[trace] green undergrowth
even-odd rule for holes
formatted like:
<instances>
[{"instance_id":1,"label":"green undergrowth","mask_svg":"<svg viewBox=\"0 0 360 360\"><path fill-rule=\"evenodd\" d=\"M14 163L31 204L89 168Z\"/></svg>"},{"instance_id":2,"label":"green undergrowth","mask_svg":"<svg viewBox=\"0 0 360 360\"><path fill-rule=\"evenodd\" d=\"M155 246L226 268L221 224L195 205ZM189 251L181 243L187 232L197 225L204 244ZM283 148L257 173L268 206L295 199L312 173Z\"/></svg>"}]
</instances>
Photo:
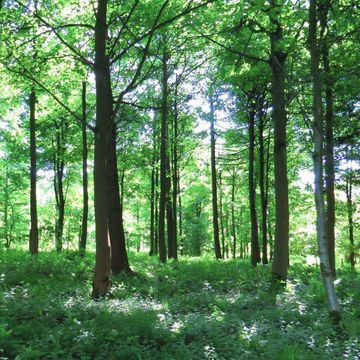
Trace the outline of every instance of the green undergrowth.
<instances>
[{"instance_id":1,"label":"green undergrowth","mask_svg":"<svg viewBox=\"0 0 360 360\"><path fill-rule=\"evenodd\" d=\"M343 311L344 327L342 331L332 327L328 317L324 292L317 267L295 265L291 268L288 282L285 287L273 288L270 267L259 266L254 269L244 260L215 261L209 258L188 258L164 265L144 254L135 254L130 257L135 276L122 275L114 276L112 289L107 299L96 301L90 299L93 262L93 253L83 259L72 253L42 253L33 257L23 252L9 251L0 253L0 359L206 359L360 359L360 279L356 273L346 269L339 271L340 282L336 285Z\"/></svg>"}]
</instances>

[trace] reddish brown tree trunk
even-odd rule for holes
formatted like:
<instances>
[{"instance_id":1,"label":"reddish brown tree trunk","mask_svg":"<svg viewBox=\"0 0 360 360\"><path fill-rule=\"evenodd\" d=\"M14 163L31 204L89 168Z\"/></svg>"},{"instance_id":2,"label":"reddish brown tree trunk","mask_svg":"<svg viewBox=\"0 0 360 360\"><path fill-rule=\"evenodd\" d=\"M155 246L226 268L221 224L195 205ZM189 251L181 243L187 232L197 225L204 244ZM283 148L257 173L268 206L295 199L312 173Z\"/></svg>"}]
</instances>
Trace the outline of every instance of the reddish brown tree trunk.
<instances>
[{"instance_id":1,"label":"reddish brown tree trunk","mask_svg":"<svg viewBox=\"0 0 360 360\"><path fill-rule=\"evenodd\" d=\"M286 128L287 118L285 102L285 64L286 54L283 49L283 32L280 21L281 15L281 6L275 0L271 0L270 21L274 29L270 35L271 51L270 58L270 62L272 74L272 102L273 108L272 115L274 131L274 176L275 198L275 229L274 250L272 270L276 278L286 279L289 263L289 212L288 189L287 164L287 147Z\"/></svg>"},{"instance_id":2,"label":"reddish brown tree trunk","mask_svg":"<svg viewBox=\"0 0 360 360\"><path fill-rule=\"evenodd\" d=\"M92 296L95 298L106 295L111 285L110 276L111 264L107 217L108 219L107 193L108 191L106 162L107 158L109 125L111 124L112 108L112 96L109 63L106 54L106 49L107 27L106 21L107 11L107 0L98 0L98 4L96 16L95 35L95 71L96 93L96 121L95 142L94 167L94 194L95 216L96 247L95 268Z\"/></svg>"}]
</instances>

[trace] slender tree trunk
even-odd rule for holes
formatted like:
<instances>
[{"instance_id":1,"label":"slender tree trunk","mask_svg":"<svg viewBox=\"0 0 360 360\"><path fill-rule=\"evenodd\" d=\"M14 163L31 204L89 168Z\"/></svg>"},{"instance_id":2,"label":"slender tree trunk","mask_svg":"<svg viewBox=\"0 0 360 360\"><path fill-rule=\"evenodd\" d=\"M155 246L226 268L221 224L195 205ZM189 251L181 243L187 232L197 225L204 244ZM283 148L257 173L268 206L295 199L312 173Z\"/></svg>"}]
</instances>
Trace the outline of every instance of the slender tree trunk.
<instances>
[{"instance_id":1,"label":"slender tree trunk","mask_svg":"<svg viewBox=\"0 0 360 360\"><path fill-rule=\"evenodd\" d=\"M223 197L222 178L222 173L223 172L219 171L219 189L220 191L219 200L220 214L219 212L220 218L220 226L221 234L222 252L222 258L225 258L225 238L224 223L223 204Z\"/></svg>"},{"instance_id":2,"label":"slender tree trunk","mask_svg":"<svg viewBox=\"0 0 360 360\"><path fill-rule=\"evenodd\" d=\"M268 138L266 154L266 166L265 187L265 195L267 207L267 226L268 236L269 252L269 256L271 262L273 259L273 247L272 230L272 226L270 213L269 200L269 195L270 173L270 154L271 136L271 132L270 127L268 133Z\"/></svg>"},{"instance_id":3,"label":"slender tree trunk","mask_svg":"<svg viewBox=\"0 0 360 360\"><path fill-rule=\"evenodd\" d=\"M210 121L211 151L211 171L212 193L212 197L213 219L213 227L214 243L215 253L216 259L222 259L221 252L219 236L219 222L217 192L217 181L216 164L215 141L215 125L214 127L215 119L215 112L213 95L211 93L210 102Z\"/></svg>"},{"instance_id":4,"label":"slender tree trunk","mask_svg":"<svg viewBox=\"0 0 360 360\"><path fill-rule=\"evenodd\" d=\"M35 115L36 97L35 90L33 87L30 94L30 186L30 213L31 225L29 243L29 247L30 253L34 255L38 253L38 245L39 241L38 228L37 205L36 184L37 169L36 164L36 134Z\"/></svg>"},{"instance_id":5,"label":"slender tree trunk","mask_svg":"<svg viewBox=\"0 0 360 360\"><path fill-rule=\"evenodd\" d=\"M225 240L224 249L223 254L224 252L224 258L229 258L229 239L231 242L230 237L230 219L229 208L228 204L226 204L225 209L225 227L224 225L225 231Z\"/></svg>"},{"instance_id":6,"label":"slender tree trunk","mask_svg":"<svg viewBox=\"0 0 360 360\"><path fill-rule=\"evenodd\" d=\"M180 177L178 174L178 180L177 184L178 190L178 205L179 223L179 229L180 247L180 255L183 255L184 244L183 233L183 229L182 222L183 224L182 215L182 203L181 190L180 181Z\"/></svg>"},{"instance_id":7,"label":"slender tree trunk","mask_svg":"<svg viewBox=\"0 0 360 360\"><path fill-rule=\"evenodd\" d=\"M85 255L87 239L88 213L88 204L89 200L88 191L88 180L87 167L88 151L87 136L86 125L87 121L86 108L86 81L83 81L82 84L82 179L83 201L83 211L82 215L81 236L79 246L79 251L81 256Z\"/></svg>"},{"instance_id":8,"label":"slender tree trunk","mask_svg":"<svg viewBox=\"0 0 360 360\"><path fill-rule=\"evenodd\" d=\"M158 190L159 188L159 169L160 168L156 167L155 174L155 210L154 215L155 217L154 222L155 220L154 227L154 254L158 256L159 250L159 221L158 223L159 217L159 211L158 207L159 203L159 197L160 195Z\"/></svg>"},{"instance_id":9,"label":"slender tree trunk","mask_svg":"<svg viewBox=\"0 0 360 360\"><path fill-rule=\"evenodd\" d=\"M313 83L313 119L314 147L313 158L315 179L314 183L315 187L315 199L317 219L317 237L320 256L320 266L329 305L331 318L337 323L341 321L340 307L337 300L334 285L334 278L331 269L327 247L326 218L323 190L323 119L322 96L322 90L321 77L319 68L320 58L320 53L317 41L316 31L317 17L316 19L317 4L317 0L310 0L309 11L309 26L308 39L311 58L311 71Z\"/></svg>"},{"instance_id":10,"label":"slender tree trunk","mask_svg":"<svg viewBox=\"0 0 360 360\"><path fill-rule=\"evenodd\" d=\"M174 231L173 227L174 223L173 216L173 210L172 203L170 199L169 198L166 204L166 208L167 228L167 233L168 253L168 258L171 259L175 259L175 251L173 239L173 235Z\"/></svg>"},{"instance_id":11,"label":"slender tree trunk","mask_svg":"<svg viewBox=\"0 0 360 360\"><path fill-rule=\"evenodd\" d=\"M256 191L254 177L255 150L255 113L254 109L251 109L249 115L249 201L250 209L251 231L251 262L252 266L256 266L260 261L260 254L258 234L258 223L256 207Z\"/></svg>"},{"instance_id":12,"label":"slender tree trunk","mask_svg":"<svg viewBox=\"0 0 360 360\"><path fill-rule=\"evenodd\" d=\"M63 234L64 226L65 206L64 183L64 168L65 164L64 161L65 149L64 145L65 139L65 126L64 119L61 119L59 123L56 124L56 149L55 162L54 187L56 200L56 204L58 216L56 220L55 231L55 239L56 251L61 252L63 248Z\"/></svg>"},{"instance_id":13,"label":"slender tree trunk","mask_svg":"<svg viewBox=\"0 0 360 360\"><path fill-rule=\"evenodd\" d=\"M161 118L161 135L160 158L160 192L159 215L159 255L161 262L166 262L167 259L165 237L165 219L168 190L169 187L168 182L167 163L168 165L168 81L167 58L165 49L164 51L162 62L163 77L162 80L162 95Z\"/></svg>"},{"instance_id":14,"label":"slender tree trunk","mask_svg":"<svg viewBox=\"0 0 360 360\"><path fill-rule=\"evenodd\" d=\"M9 166L6 162L5 175L4 198L4 218L5 246L8 250L10 248L11 238L11 232L9 229L9 203L10 199L9 192Z\"/></svg>"},{"instance_id":15,"label":"slender tree trunk","mask_svg":"<svg viewBox=\"0 0 360 360\"><path fill-rule=\"evenodd\" d=\"M109 125L111 124L112 108L112 96L109 63L106 54L107 22L106 24L107 6L107 0L98 0L95 30L95 71L96 93L96 124L95 141L94 164L94 193L95 215L96 248L95 265L95 270L92 295L95 298L106 295L111 285L110 276L111 263L110 258L110 250L108 234L108 225L107 220L108 216L107 195L108 191L106 162L107 158L108 139Z\"/></svg>"},{"instance_id":16,"label":"slender tree trunk","mask_svg":"<svg viewBox=\"0 0 360 360\"><path fill-rule=\"evenodd\" d=\"M232 250L232 255L234 259L236 256L236 241L237 241L236 237L236 233L235 214L235 191L236 179L236 175L235 168L233 169L232 180L231 200L231 205L232 225L232 235L233 239Z\"/></svg>"},{"instance_id":17,"label":"slender tree trunk","mask_svg":"<svg viewBox=\"0 0 360 360\"><path fill-rule=\"evenodd\" d=\"M177 84L175 87L175 91L174 98L175 96L174 107L173 132L173 176L172 180L173 184L172 190L172 199L173 231L173 258L176 259L178 258L178 254L177 247L178 249L177 230L177 207L178 191L177 193L178 187L178 179L179 175L178 174L179 170L178 165L178 120L177 89Z\"/></svg>"},{"instance_id":18,"label":"slender tree trunk","mask_svg":"<svg viewBox=\"0 0 360 360\"><path fill-rule=\"evenodd\" d=\"M156 144L155 146L156 138L154 133L153 159L152 157L151 183L150 204L150 251L149 255L152 256L155 254L155 206L156 190L155 186L156 166Z\"/></svg>"},{"instance_id":19,"label":"slender tree trunk","mask_svg":"<svg viewBox=\"0 0 360 360\"><path fill-rule=\"evenodd\" d=\"M200 202L196 204L195 212L196 218L196 224L199 224L201 220L201 215L202 209L201 202ZM199 238L199 236L195 244L195 256L201 257L201 242Z\"/></svg>"},{"instance_id":20,"label":"slender tree trunk","mask_svg":"<svg viewBox=\"0 0 360 360\"><path fill-rule=\"evenodd\" d=\"M349 261L352 268L354 268L356 263L355 258L354 237L354 233L353 212L352 189L352 175L351 170L348 166L346 177L346 192L347 206L348 228L349 234L350 248ZM346 155L348 159L348 151L346 151Z\"/></svg>"},{"instance_id":21,"label":"slender tree trunk","mask_svg":"<svg viewBox=\"0 0 360 360\"><path fill-rule=\"evenodd\" d=\"M275 202L275 227L274 256L272 270L276 278L282 279L286 280L289 263L289 212L288 189L287 166L287 149L286 129L287 117L285 103L285 76L284 69L286 57L286 53L282 50L283 33L279 18L280 19L281 6L274 0L269 1L273 10L270 13L270 21L274 29L270 36L271 49L270 60L272 75L272 98L273 110L272 115L274 130L274 168Z\"/></svg>"},{"instance_id":22,"label":"slender tree trunk","mask_svg":"<svg viewBox=\"0 0 360 360\"><path fill-rule=\"evenodd\" d=\"M322 42L322 54L324 71L325 99L326 106L325 117L325 124L326 122L325 133L326 144L325 151L325 180L326 198L327 206L326 210L327 218L327 224L328 248L330 264L334 277L336 277L335 248L335 203L334 186L335 178L334 155L334 142L333 125L334 121L333 104L333 84L330 67L329 54L329 48L326 34ZM319 12L321 28L323 34L327 33L328 13L331 5L330 0L326 0L322 2L321 11Z\"/></svg>"},{"instance_id":23,"label":"slender tree trunk","mask_svg":"<svg viewBox=\"0 0 360 360\"><path fill-rule=\"evenodd\" d=\"M259 168L260 172L259 176L260 188L261 208L262 214L261 220L262 232L262 264L268 264L267 245L268 247L267 234L267 201L265 171L266 162L265 159L264 134L264 115L261 110L259 117L259 162L260 164Z\"/></svg>"},{"instance_id":24,"label":"slender tree trunk","mask_svg":"<svg viewBox=\"0 0 360 360\"><path fill-rule=\"evenodd\" d=\"M166 168L168 176L167 174L167 178L168 184L167 182L168 190L167 188L166 207L167 229L167 234L168 254L168 258L170 259L174 259L175 257L175 252L174 235L174 231L173 224L174 226L173 211L172 201L171 186L171 178L169 162L168 161ZM169 156L168 159L169 161Z\"/></svg>"},{"instance_id":25,"label":"slender tree trunk","mask_svg":"<svg viewBox=\"0 0 360 360\"><path fill-rule=\"evenodd\" d=\"M167 231L168 259L175 259L175 253L174 232L174 218L173 214L172 193L172 185L171 187L172 173L170 163L170 159L171 155L167 153L166 164L167 183L166 206L167 229ZM168 141L168 150L170 153L170 145ZM168 138L169 140L169 135Z\"/></svg>"}]
</instances>

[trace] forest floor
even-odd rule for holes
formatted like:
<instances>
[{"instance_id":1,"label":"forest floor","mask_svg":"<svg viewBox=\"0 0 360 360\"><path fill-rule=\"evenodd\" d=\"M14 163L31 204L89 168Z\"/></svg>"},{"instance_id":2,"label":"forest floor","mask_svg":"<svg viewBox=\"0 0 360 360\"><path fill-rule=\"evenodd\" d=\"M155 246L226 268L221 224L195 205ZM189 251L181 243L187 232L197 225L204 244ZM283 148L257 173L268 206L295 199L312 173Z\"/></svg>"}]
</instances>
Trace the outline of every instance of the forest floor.
<instances>
[{"instance_id":1,"label":"forest floor","mask_svg":"<svg viewBox=\"0 0 360 360\"><path fill-rule=\"evenodd\" d=\"M296 264L291 267L289 281L285 287L273 289L270 267L259 266L254 269L244 260L215 261L209 258L187 258L161 266L156 259L143 254L132 254L130 260L136 276L119 275L113 278L113 286L108 298L100 301L90 300L92 274L94 255L89 253L83 260L74 253L42 253L35 257L19 251L0 252L0 359L175 359L360 359L360 276L348 269L339 270L338 276L341 280L336 286L343 310L344 330L333 328L328 317L325 297L318 268Z\"/></svg>"}]
</instances>

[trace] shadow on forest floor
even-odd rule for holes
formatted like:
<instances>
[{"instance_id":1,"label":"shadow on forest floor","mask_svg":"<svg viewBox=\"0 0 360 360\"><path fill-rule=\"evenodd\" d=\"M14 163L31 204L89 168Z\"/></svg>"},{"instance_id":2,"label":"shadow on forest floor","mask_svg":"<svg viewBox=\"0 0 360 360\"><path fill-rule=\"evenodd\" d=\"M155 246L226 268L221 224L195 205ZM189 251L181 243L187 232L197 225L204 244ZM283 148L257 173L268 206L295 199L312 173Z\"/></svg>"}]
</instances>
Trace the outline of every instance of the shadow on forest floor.
<instances>
[{"instance_id":1,"label":"shadow on forest floor","mask_svg":"<svg viewBox=\"0 0 360 360\"><path fill-rule=\"evenodd\" d=\"M261 266L254 269L244 260L217 261L207 258L197 259L189 258L167 264L159 264L157 260L141 254L132 255L131 262L137 276L118 275L113 278L113 286L108 298L97 302L90 300L90 289L93 259L90 255L84 260L72 253L56 254L52 253L40 254L36 259L22 252L8 252L0 254L0 356L4 359L62 359L287 359L320 359L339 358L356 359L360 357L360 344L358 338L360 331L360 277L346 270L339 274L342 279L337 289L342 303L347 336L340 338L331 326L328 318L323 289L317 269L296 265L292 267L289 280L284 289L275 291L271 282L270 268Z\"/></svg>"}]
</instances>

